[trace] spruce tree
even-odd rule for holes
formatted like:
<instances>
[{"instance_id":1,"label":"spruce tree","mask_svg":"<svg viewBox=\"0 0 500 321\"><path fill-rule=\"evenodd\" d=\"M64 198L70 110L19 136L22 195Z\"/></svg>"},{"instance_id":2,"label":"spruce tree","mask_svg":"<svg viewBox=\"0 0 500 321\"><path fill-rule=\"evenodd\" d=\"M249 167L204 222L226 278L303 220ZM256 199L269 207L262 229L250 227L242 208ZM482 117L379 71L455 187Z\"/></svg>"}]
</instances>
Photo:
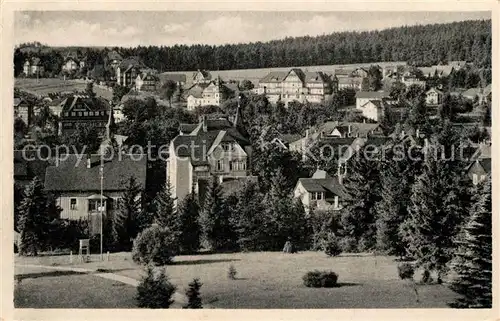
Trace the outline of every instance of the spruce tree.
<instances>
[{"instance_id":1,"label":"spruce tree","mask_svg":"<svg viewBox=\"0 0 500 321\"><path fill-rule=\"evenodd\" d=\"M180 230L181 232L179 240L180 246L181 251L185 253L193 253L199 250L200 244L200 238L201 232L199 222L200 212L200 208L197 199L196 195L193 191L185 198L182 201L178 208L178 213L181 225Z\"/></svg>"},{"instance_id":2,"label":"spruce tree","mask_svg":"<svg viewBox=\"0 0 500 321\"><path fill-rule=\"evenodd\" d=\"M182 308L193 309L202 309L202 301L200 295L200 289L202 285L202 283L200 283L199 279L195 278L190 284L189 282L189 287L186 291L186 295L188 298L188 303Z\"/></svg>"},{"instance_id":3,"label":"spruce tree","mask_svg":"<svg viewBox=\"0 0 500 321\"><path fill-rule=\"evenodd\" d=\"M180 231L180 223L175 211L174 204L174 200L171 193L171 185L168 179L166 183L156 196L154 200L154 222L158 225L162 227L166 227L173 231Z\"/></svg>"},{"instance_id":4,"label":"spruce tree","mask_svg":"<svg viewBox=\"0 0 500 321\"><path fill-rule=\"evenodd\" d=\"M30 184L25 187L24 196L18 209L19 213L18 224L18 229L20 233L19 255L30 255L37 256L43 245L45 243L50 221L49 216L49 208L53 207L49 204L47 196L45 193L42 182L36 176Z\"/></svg>"},{"instance_id":5,"label":"spruce tree","mask_svg":"<svg viewBox=\"0 0 500 321\"><path fill-rule=\"evenodd\" d=\"M396 161L389 161L381 167L381 200L376 205L376 209L378 216L376 222L376 230L377 234L376 245L377 249L391 255L395 255L404 256L404 244L398 232L400 225L407 215L405 203L407 198L406 188L409 182L400 170L399 165Z\"/></svg>"},{"instance_id":6,"label":"spruce tree","mask_svg":"<svg viewBox=\"0 0 500 321\"><path fill-rule=\"evenodd\" d=\"M209 182L204 201L203 208L200 214L200 223L202 234L202 240L203 244L207 249L214 250L220 250L224 248L224 240L226 239L225 234L228 232L229 224L225 217L224 201L222 197L222 190L217 178L214 176Z\"/></svg>"},{"instance_id":7,"label":"spruce tree","mask_svg":"<svg viewBox=\"0 0 500 321\"><path fill-rule=\"evenodd\" d=\"M113 215L112 230L113 246L117 249L121 250L130 248L132 239L135 238L139 230L138 226L137 217L140 213L141 209L141 204L140 197L143 192L133 176L132 176L123 184L126 185L126 189L121 198L119 199L117 209Z\"/></svg>"},{"instance_id":8,"label":"spruce tree","mask_svg":"<svg viewBox=\"0 0 500 321\"><path fill-rule=\"evenodd\" d=\"M470 209L470 217L456 241L457 247L450 265L452 270L456 276L450 284L450 288L461 296L456 301L450 304L454 308L492 308L492 231L491 176L475 189L476 194L473 205Z\"/></svg>"},{"instance_id":9,"label":"spruce tree","mask_svg":"<svg viewBox=\"0 0 500 321\"><path fill-rule=\"evenodd\" d=\"M374 248L376 243L376 205L380 198L380 183L378 170L375 161L369 159L361 152L352 156L348 163L348 173L344 181L344 185L352 200L343 210L341 219L344 235L357 241L359 251L370 250Z\"/></svg>"},{"instance_id":10,"label":"spruce tree","mask_svg":"<svg viewBox=\"0 0 500 321\"><path fill-rule=\"evenodd\" d=\"M438 281L447 270L446 265L449 261L453 252L452 238L456 235L461 219L461 213L459 195L459 175L451 169L450 162L429 157L425 162L422 173L413 185L408 208L408 216L401 226L402 237L407 246L407 253L417 261L417 265L423 267L426 273L433 270L438 272Z\"/></svg>"}]
</instances>

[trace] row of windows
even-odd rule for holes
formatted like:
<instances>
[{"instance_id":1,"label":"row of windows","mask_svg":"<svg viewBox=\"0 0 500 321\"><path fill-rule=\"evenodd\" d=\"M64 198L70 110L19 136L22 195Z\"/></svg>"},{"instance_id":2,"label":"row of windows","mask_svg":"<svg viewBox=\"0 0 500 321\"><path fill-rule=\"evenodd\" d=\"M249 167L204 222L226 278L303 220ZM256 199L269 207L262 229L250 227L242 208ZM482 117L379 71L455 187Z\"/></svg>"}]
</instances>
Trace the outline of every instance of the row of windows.
<instances>
[{"instance_id":1,"label":"row of windows","mask_svg":"<svg viewBox=\"0 0 500 321\"><path fill-rule=\"evenodd\" d=\"M81 112L66 112L65 111L64 116L104 116L109 114L109 112L107 111L85 111Z\"/></svg>"},{"instance_id":2,"label":"row of windows","mask_svg":"<svg viewBox=\"0 0 500 321\"><path fill-rule=\"evenodd\" d=\"M242 171L246 170L246 161L229 161L229 170L232 171ZM216 171L217 171L221 172L225 170L225 164L224 160L218 160L216 164Z\"/></svg>"},{"instance_id":3,"label":"row of windows","mask_svg":"<svg viewBox=\"0 0 500 321\"><path fill-rule=\"evenodd\" d=\"M87 204L88 206L88 211L98 211L101 205L101 201L99 200L88 200ZM70 210L77 210L78 208L78 202L77 198L71 198L70 201ZM113 209L113 202L109 202L109 206L108 207L109 209ZM106 209L106 201L103 201L103 205Z\"/></svg>"}]
</instances>

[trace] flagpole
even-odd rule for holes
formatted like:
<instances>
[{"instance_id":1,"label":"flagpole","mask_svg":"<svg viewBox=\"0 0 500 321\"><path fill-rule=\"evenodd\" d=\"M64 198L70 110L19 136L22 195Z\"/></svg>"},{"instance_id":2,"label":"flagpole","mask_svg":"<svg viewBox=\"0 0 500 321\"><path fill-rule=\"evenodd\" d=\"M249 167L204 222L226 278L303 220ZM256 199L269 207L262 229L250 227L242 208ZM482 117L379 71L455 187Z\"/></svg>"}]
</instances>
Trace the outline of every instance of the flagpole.
<instances>
[{"instance_id":1,"label":"flagpole","mask_svg":"<svg viewBox=\"0 0 500 321\"><path fill-rule=\"evenodd\" d=\"M102 159L101 157L100 174L100 223L100 253L101 261L103 261L103 214L104 210L103 205L103 168L104 170L103 163Z\"/></svg>"}]
</instances>

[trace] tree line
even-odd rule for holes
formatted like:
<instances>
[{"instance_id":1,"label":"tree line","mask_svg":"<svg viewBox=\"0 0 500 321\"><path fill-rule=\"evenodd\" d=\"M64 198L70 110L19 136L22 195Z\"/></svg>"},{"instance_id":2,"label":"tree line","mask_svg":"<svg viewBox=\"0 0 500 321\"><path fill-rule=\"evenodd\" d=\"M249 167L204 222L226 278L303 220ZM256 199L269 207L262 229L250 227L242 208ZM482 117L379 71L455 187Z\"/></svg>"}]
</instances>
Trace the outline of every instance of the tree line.
<instances>
[{"instance_id":1,"label":"tree line","mask_svg":"<svg viewBox=\"0 0 500 321\"><path fill-rule=\"evenodd\" d=\"M405 26L376 31L350 32L338 32L320 36L290 37L280 40L242 44L212 45L139 46L131 48L76 48L82 52L91 53L91 63L104 63L108 50L115 49L124 56L138 56L151 68L161 71L184 71L201 69L214 70L221 70L322 65L401 61L406 61L413 65L426 66L454 60L465 60L473 63L479 67L491 68L491 19L419 26ZM47 55L47 70L57 72L61 57L61 51L68 50L57 48ZM25 58L33 53L26 54L18 48L14 55L15 71L21 70Z\"/></svg>"}]
</instances>

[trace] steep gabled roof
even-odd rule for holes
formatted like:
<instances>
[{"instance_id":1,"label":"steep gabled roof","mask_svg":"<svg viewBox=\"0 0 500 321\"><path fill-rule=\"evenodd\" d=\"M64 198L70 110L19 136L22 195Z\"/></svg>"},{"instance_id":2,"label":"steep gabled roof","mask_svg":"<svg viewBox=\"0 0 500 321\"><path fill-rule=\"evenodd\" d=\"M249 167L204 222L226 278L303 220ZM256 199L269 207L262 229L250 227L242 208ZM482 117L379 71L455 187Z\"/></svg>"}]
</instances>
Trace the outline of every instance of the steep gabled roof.
<instances>
[{"instance_id":1,"label":"steep gabled roof","mask_svg":"<svg viewBox=\"0 0 500 321\"><path fill-rule=\"evenodd\" d=\"M141 69L142 68L146 68L146 66L138 56L131 56L122 60L118 67L121 69L125 69L125 71L129 70L133 68L137 68Z\"/></svg>"},{"instance_id":2,"label":"steep gabled roof","mask_svg":"<svg viewBox=\"0 0 500 321\"><path fill-rule=\"evenodd\" d=\"M117 51L113 50L113 51L108 52L108 56L107 56L109 60L120 60L124 59L122 57Z\"/></svg>"},{"instance_id":3,"label":"steep gabled roof","mask_svg":"<svg viewBox=\"0 0 500 321\"><path fill-rule=\"evenodd\" d=\"M100 190L100 163L98 159L91 168L87 168L87 160L85 156L78 162L79 155L73 154L71 155L65 155L58 161L57 166L51 166L47 167L45 179L45 190L55 192L86 191L96 191ZM124 180L128 179L130 176L134 176L138 185L142 188L145 188L146 179L147 155L133 155L122 155L120 160L117 156L111 161L104 162L104 170L103 189L106 191L123 191L126 187Z\"/></svg>"},{"instance_id":4,"label":"steep gabled roof","mask_svg":"<svg viewBox=\"0 0 500 321\"><path fill-rule=\"evenodd\" d=\"M285 79L288 74L288 72L282 71L273 71L269 73L266 76L259 80L260 83L278 83L282 82Z\"/></svg>"}]
</instances>

